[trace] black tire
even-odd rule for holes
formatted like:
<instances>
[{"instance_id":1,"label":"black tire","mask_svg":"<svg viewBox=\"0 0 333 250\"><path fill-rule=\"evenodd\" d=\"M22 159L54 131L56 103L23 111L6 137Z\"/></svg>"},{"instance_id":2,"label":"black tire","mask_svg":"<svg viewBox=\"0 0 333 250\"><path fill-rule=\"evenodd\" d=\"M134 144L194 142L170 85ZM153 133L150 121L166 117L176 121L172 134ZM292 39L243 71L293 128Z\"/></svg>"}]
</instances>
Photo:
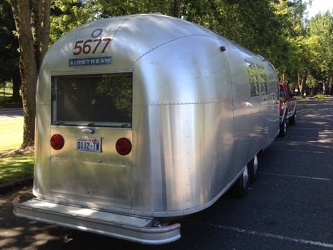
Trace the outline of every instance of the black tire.
<instances>
[{"instance_id":1,"label":"black tire","mask_svg":"<svg viewBox=\"0 0 333 250\"><path fill-rule=\"evenodd\" d=\"M289 118L289 124L291 125L295 125L296 123L296 113L294 113L294 115Z\"/></svg>"},{"instance_id":2,"label":"black tire","mask_svg":"<svg viewBox=\"0 0 333 250\"><path fill-rule=\"evenodd\" d=\"M249 187L250 185L250 181L248 167L246 166L243 172L234 184L232 188L232 194L238 197L244 197L248 192Z\"/></svg>"},{"instance_id":3,"label":"black tire","mask_svg":"<svg viewBox=\"0 0 333 250\"><path fill-rule=\"evenodd\" d=\"M284 137L286 135L287 131L287 123L285 119L280 125L279 133L279 137Z\"/></svg>"},{"instance_id":4,"label":"black tire","mask_svg":"<svg viewBox=\"0 0 333 250\"><path fill-rule=\"evenodd\" d=\"M253 183L257 178L258 163L258 158L256 154L253 159L248 163L248 167L249 173L250 183Z\"/></svg>"}]
</instances>

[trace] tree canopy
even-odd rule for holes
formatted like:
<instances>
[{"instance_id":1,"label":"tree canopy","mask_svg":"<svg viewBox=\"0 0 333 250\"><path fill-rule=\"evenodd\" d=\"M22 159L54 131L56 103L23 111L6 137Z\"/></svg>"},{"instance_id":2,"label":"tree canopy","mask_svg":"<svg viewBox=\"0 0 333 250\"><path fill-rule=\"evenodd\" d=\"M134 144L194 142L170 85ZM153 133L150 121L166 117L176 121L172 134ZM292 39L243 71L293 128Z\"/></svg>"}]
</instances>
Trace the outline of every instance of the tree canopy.
<instances>
[{"instance_id":1,"label":"tree canopy","mask_svg":"<svg viewBox=\"0 0 333 250\"><path fill-rule=\"evenodd\" d=\"M16 101L20 100L19 93L20 78L19 75L19 61L18 42L17 38L14 33L15 28L15 24L12 13L10 4L5 0L0 0L0 20L1 24L0 31L0 63L3 67L0 67L0 86L8 81L14 81L14 87L12 101Z\"/></svg>"},{"instance_id":2,"label":"tree canopy","mask_svg":"<svg viewBox=\"0 0 333 250\"><path fill-rule=\"evenodd\" d=\"M83 1L77 0L58 0L53 2L51 16L51 42L53 42L70 29L93 19L140 13L152 13L156 12L177 17L185 16L187 20L201 25L263 56L272 62L277 69L281 80L287 83L291 89L298 89L304 93L306 88L324 87L326 93L331 92L332 78L332 22L333 17L332 13L319 14L308 21L307 14L308 2L301 0L202 0L119 0L87 0Z\"/></svg>"},{"instance_id":3,"label":"tree canopy","mask_svg":"<svg viewBox=\"0 0 333 250\"><path fill-rule=\"evenodd\" d=\"M34 116L34 101L28 100L35 92L37 75L40 63L47 48L49 46L71 29L95 19L140 13L160 13L177 17L185 16L187 20L201 25L263 56L273 63L277 70L281 80L287 83L290 89L298 89L303 93L308 89L322 87L326 94L332 94L333 68L333 12L321 13L310 19L307 18L308 3L303 0L164 0L41 0L10 0L14 19L8 15L8 0L0 0L0 15L3 25L0 30L1 41L0 46L1 56L0 61L4 60L9 63L8 69L14 69L19 64L22 78L22 92L26 111L30 117ZM15 73L10 70L5 70L1 76L0 81L14 79ZM25 144L30 144L34 141L30 138ZM21 53L19 63L17 50ZM33 125L27 127L30 131ZM32 132L26 135L33 136Z\"/></svg>"}]
</instances>

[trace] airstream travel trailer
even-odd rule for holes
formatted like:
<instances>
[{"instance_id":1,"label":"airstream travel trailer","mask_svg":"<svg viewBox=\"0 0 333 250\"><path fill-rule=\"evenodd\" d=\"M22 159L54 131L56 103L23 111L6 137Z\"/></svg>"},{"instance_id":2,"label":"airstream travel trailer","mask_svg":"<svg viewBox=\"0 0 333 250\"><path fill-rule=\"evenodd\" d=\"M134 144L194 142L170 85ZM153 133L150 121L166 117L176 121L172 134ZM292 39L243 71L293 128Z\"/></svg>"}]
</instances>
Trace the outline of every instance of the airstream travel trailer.
<instances>
[{"instance_id":1,"label":"airstream travel trailer","mask_svg":"<svg viewBox=\"0 0 333 250\"><path fill-rule=\"evenodd\" d=\"M273 66L263 58L202 27L184 20L157 14L142 14L97 20L73 30L57 41L48 51L41 66L37 88L35 163L33 197L26 201L14 200L14 212L17 216L146 244L162 244L180 239L180 225L172 219L200 211L210 206L232 186L241 193L247 189L249 181L256 177L257 164L257 154L267 147L277 136L279 127L278 80Z\"/></svg>"}]
</instances>

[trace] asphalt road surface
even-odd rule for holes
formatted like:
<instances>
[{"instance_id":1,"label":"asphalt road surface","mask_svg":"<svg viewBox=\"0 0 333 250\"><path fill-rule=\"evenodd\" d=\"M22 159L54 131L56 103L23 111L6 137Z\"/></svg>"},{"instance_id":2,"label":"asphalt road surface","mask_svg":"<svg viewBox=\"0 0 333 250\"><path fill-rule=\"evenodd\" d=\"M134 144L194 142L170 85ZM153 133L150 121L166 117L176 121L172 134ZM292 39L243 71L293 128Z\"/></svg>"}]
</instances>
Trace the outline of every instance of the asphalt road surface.
<instances>
[{"instance_id":1,"label":"asphalt road surface","mask_svg":"<svg viewBox=\"0 0 333 250\"><path fill-rule=\"evenodd\" d=\"M23 117L23 109L21 108L7 108L5 109L0 109L0 117L1 119L5 119L18 118Z\"/></svg>"},{"instance_id":2,"label":"asphalt road surface","mask_svg":"<svg viewBox=\"0 0 333 250\"><path fill-rule=\"evenodd\" d=\"M206 249L212 250L217 249L246 250L259 249L280 250L300 249L304 250L333 249L333 111L333 99L300 101L297 114L296 125L289 128L286 137L277 139L259 158L259 177L252 185L247 196L240 198L235 198L229 195L225 195L209 208L203 211L180 220L182 237L179 241L164 245L156 246L149 246L55 226L31 221L21 218L16 218L12 213L11 200L20 193L29 192L32 187L22 187L8 191L0 196L0 249L123 249L160 249Z\"/></svg>"}]
</instances>

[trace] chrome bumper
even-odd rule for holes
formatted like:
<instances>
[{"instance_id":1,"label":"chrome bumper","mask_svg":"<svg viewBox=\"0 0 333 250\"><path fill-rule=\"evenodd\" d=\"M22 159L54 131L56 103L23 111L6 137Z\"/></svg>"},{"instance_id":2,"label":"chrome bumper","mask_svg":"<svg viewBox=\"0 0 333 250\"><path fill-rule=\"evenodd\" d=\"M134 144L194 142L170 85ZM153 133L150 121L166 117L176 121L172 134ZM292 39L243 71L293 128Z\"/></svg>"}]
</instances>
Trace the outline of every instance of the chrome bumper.
<instances>
[{"instance_id":1,"label":"chrome bumper","mask_svg":"<svg viewBox=\"0 0 333 250\"><path fill-rule=\"evenodd\" d=\"M40 200L35 198L21 203L19 196L13 200L14 208L14 213L16 216L23 217L34 220L47 223L84 231L136 242L144 244L151 244L153 245L169 243L180 239L180 224L176 223L171 225L154 227L153 222L154 218L138 217L94 210L92 209L49 202L50 201Z\"/></svg>"}]
</instances>

